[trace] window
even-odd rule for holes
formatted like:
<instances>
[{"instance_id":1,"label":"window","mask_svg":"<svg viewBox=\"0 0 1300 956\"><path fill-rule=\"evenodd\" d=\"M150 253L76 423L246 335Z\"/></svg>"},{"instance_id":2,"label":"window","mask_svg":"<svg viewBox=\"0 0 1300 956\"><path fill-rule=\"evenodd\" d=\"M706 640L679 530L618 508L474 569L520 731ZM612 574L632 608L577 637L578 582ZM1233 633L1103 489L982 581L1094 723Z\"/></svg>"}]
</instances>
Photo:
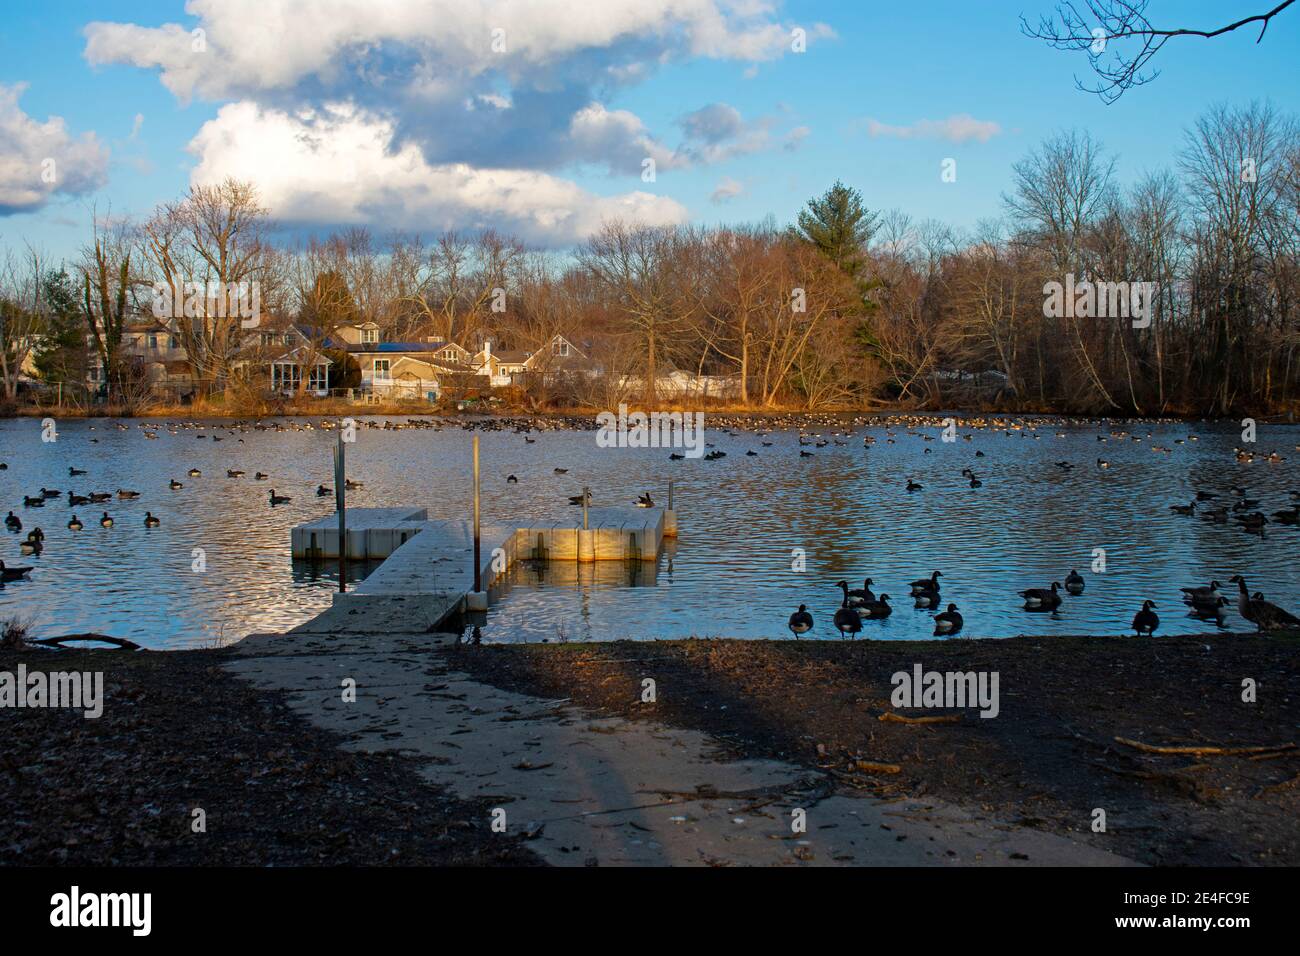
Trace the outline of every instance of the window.
<instances>
[{"instance_id":1,"label":"window","mask_svg":"<svg viewBox=\"0 0 1300 956\"><path fill-rule=\"evenodd\" d=\"M374 344L379 342L379 329L361 329L361 342L365 344Z\"/></svg>"},{"instance_id":2,"label":"window","mask_svg":"<svg viewBox=\"0 0 1300 956\"><path fill-rule=\"evenodd\" d=\"M103 368L97 365L89 368L87 376L90 382L100 382L102 379Z\"/></svg>"},{"instance_id":3,"label":"window","mask_svg":"<svg viewBox=\"0 0 1300 956\"><path fill-rule=\"evenodd\" d=\"M375 379L386 381L390 380L390 360L386 359L376 359L373 366Z\"/></svg>"},{"instance_id":4,"label":"window","mask_svg":"<svg viewBox=\"0 0 1300 956\"><path fill-rule=\"evenodd\" d=\"M456 350L451 348L446 348L440 354L444 359L453 360L457 358Z\"/></svg>"},{"instance_id":5,"label":"window","mask_svg":"<svg viewBox=\"0 0 1300 956\"><path fill-rule=\"evenodd\" d=\"M318 365L313 367L309 376L309 388L314 391L325 391L328 387L328 367L324 365Z\"/></svg>"},{"instance_id":6,"label":"window","mask_svg":"<svg viewBox=\"0 0 1300 956\"><path fill-rule=\"evenodd\" d=\"M293 345L293 338L292 333L285 333L283 336L283 345Z\"/></svg>"},{"instance_id":7,"label":"window","mask_svg":"<svg viewBox=\"0 0 1300 956\"><path fill-rule=\"evenodd\" d=\"M553 344L552 353L557 356L566 357L569 355L569 343L562 339L557 339Z\"/></svg>"},{"instance_id":8,"label":"window","mask_svg":"<svg viewBox=\"0 0 1300 956\"><path fill-rule=\"evenodd\" d=\"M298 365L286 363L273 363L272 368L272 388L279 390L297 390L301 384L301 370Z\"/></svg>"},{"instance_id":9,"label":"window","mask_svg":"<svg viewBox=\"0 0 1300 956\"><path fill-rule=\"evenodd\" d=\"M159 338L157 334L148 334L148 348L152 350L157 350L159 346Z\"/></svg>"}]
</instances>

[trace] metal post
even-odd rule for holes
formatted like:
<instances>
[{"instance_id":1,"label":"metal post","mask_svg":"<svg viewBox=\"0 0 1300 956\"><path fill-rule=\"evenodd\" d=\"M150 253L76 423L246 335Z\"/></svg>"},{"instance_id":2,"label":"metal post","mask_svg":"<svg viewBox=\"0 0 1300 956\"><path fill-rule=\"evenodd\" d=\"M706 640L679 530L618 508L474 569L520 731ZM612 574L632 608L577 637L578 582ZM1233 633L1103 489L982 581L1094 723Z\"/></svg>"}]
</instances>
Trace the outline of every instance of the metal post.
<instances>
[{"instance_id":1,"label":"metal post","mask_svg":"<svg viewBox=\"0 0 1300 956\"><path fill-rule=\"evenodd\" d=\"M668 486L668 510L670 511L674 510L674 484L673 479L670 479Z\"/></svg>"},{"instance_id":2,"label":"metal post","mask_svg":"<svg viewBox=\"0 0 1300 956\"><path fill-rule=\"evenodd\" d=\"M582 490L583 520L583 531L588 530L588 515L589 487L584 486Z\"/></svg>"},{"instance_id":3,"label":"metal post","mask_svg":"<svg viewBox=\"0 0 1300 956\"><path fill-rule=\"evenodd\" d=\"M338 520L339 556L339 592L346 592L346 572L347 550L346 525L346 505L345 500L346 482L345 452L342 432L340 431L334 456L336 505Z\"/></svg>"},{"instance_id":4,"label":"metal post","mask_svg":"<svg viewBox=\"0 0 1300 956\"><path fill-rule=\"evenodd\" d=\"M475 434L472 441L473 451L473 517L474 561L473 576L475 593L481 592L481 565L480 548L481 544L480 529L480 483L479 436Z\"/></svg>"}]
</instances>

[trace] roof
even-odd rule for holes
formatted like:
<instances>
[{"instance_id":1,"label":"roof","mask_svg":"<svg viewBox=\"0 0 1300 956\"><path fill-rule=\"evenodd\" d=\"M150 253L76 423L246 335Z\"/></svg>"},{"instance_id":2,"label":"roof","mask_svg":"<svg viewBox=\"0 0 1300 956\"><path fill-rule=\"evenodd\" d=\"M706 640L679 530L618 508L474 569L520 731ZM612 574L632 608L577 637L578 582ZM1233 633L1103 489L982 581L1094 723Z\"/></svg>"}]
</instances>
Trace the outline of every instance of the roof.
<instances>
[{"instance_id":1,"label":"roof","mask_svg":"<svg viewBox=\"0 0 1300 956\"><path fill-rule=\"evenodd\" d=\"M426 342L381 342L375 343L346 344L347 352L356 353L368 353L435 352L450 347L455 347L453 343L441 342L430 343Z\"/></svg>"}]
</instances>

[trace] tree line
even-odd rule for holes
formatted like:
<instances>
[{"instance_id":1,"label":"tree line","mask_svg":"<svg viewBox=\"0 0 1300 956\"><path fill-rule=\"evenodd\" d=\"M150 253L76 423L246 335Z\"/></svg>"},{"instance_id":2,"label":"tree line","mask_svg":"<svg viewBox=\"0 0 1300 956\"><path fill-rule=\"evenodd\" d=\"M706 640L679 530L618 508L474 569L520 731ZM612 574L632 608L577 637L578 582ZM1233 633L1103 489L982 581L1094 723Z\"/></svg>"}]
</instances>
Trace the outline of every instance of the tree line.
<instances>
[{"instance_id":1,"label":"tree line","mask_svg":"<svg viewBox=\"0 0 1300 956\"><path fill-rule=\"evenodd\" d=\"M575 250L541 251L492 230L424 237L351 228L294 241L279 234L250 182L197 186L139 223L95 215L92 236L76 260L53 265L33 247L8 248L0 265L0 376L6 396L17 397L20 371L30 355L45 382L84 383L89 364L105 369L110 398L131 388L132 364L121 352L129 322L150 316L159 284L182 296L186 283L258 283L264 328L292 320L308 334L307 352L326 352L339 325L373 321L388 341L443 340L477 348L535 350L560 333L582 349L599 373L566 379L539 375L526 381L520 399L532 405L611 407L623 400L658 403L660 377L670 369L732 378L736 403L751 408L967 407L1105 414L1207 414L1292 409L1296 406L1300 229L1300 137L1295 120L1264 104L1213 108L1187 129L1172 166L1123 185L1115 174L1116 157L1086 131L1058 132L1016 162L998 217L964 230L865 201L861 192L837 182L784 227L772 220L740 226L655 228L610 221ZM239 320L201 301L197 314L169 319L197 387L206 394L228 393L239 379L235 359L247 334ZM1099 283L1150 283L1148 323L1046 308L1047 288L1068 276L1076 289Z\"/></svg>"}]
</instances>

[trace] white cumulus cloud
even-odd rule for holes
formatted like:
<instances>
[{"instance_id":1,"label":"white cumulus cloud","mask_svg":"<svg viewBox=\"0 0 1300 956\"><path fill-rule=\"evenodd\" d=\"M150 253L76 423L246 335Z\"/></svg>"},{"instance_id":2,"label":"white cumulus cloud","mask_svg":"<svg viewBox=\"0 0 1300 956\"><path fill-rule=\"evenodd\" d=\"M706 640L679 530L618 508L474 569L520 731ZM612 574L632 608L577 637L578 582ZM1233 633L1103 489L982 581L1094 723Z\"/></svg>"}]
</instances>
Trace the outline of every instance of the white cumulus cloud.
<instances>
[{"instance_id":1,"label":"white cumulus cloud","mask_svg":"<svg viewBox=\"0 0 1300 956\"><path fill-rule=\"evenodd\" d=\"M57 194L78 195L97 189L106 182L109 152L91 131L76 137L69 132L63 118L52 116L40 123L24 112L18 103L26 84L0 85L0 216L37 210Z\"/></svg>"},{"instance_id":2,"label":"white cumulus cloud","mask_svg":"<svg viewBox=\"0 0 1300 956\"><path fill-rule=\"evenodd\" d=\"M605 197L593 194L564 179L536 171L471 167L464 163L430 164L414 144L393 148L394 127L389 120L364 113L352 105L336 104L295 114L242 102L221 107L216 118L204 124L188 147L199 159L191 178L195 184L213 183L229 177L254 181L274 218L286 226L367 224L380 227L429 233L446 229L496 228L540 245L563 246L580 240L612 218L654 225L675 224L686 220L686 209L674 200L640 191Z\"/></svg>"}]
</instances>

